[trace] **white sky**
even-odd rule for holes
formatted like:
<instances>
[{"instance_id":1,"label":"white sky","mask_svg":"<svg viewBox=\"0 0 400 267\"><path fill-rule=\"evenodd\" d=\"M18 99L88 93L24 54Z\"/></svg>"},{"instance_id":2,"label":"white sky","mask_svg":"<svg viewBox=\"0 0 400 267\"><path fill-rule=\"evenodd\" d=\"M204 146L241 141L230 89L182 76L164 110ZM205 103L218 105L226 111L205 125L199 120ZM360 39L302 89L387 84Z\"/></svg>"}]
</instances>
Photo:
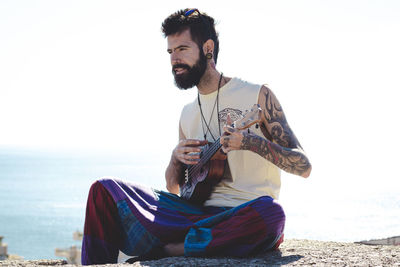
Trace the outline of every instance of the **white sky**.
<instances>
[{"instance_id":1,"label":"white sky","mask_svg":"<svg viewBox=\"0 0 400 267\"><path fill-rule=\"evenodd\" d=\"M312 182L287 176L283 182L294 190L306 190L304 195L332 193L365 195L370 192L389 189L399 191L398 155L400 130L398 125L400 80L400 2L393 0L269 1L109 1L24 1L2 0L0 4L0 145L16 146L127 150L136 152L147 151L149 159L156 154L167 161L178 136L178 118L183 105L195 96L196 89L186 92L178 90L173 83L166 42L160 31L161 20L179 8L196 7L216 18L221 47L217 68L228 76L236 76L255 83L268 83L282 104L289 122L313 164Z\"/></svg>"}]
</instances>

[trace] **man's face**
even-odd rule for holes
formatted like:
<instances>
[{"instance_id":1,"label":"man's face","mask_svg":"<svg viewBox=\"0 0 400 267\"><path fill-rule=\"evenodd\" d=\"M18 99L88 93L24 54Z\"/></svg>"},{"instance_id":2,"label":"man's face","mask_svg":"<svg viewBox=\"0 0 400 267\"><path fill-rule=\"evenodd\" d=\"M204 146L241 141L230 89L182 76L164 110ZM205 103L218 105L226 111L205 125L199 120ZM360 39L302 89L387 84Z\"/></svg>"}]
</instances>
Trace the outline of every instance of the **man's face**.
<instances>
[{"instance_id":1,"label":"man's face","mask_svg":"<svg viewBox=\"0 0 400 267\"><path fill-rule=\"evenodd\" d=\"M207 60L205 56L196 43L191 39L190 30L188 29L178 34L167 36L168 44L168 48L167 50L171 58L172 72L174 76L177 87L181 89L186 89L190 88L199 84L200 80L204 73L206 69L207 65Z\"/></svg>"}]
</instances>

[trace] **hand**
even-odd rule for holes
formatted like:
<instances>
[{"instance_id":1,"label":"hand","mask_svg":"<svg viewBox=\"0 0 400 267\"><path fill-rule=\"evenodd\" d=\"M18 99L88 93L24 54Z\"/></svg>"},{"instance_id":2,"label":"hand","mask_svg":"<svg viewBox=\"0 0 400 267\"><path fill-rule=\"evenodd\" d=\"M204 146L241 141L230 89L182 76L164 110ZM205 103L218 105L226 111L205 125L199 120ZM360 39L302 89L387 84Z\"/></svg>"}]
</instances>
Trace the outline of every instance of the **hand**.
<instances>
[{"instance_id":1,"label":"hand","mask_svg":"<svg viewBox=\"0 0 400 267\"><path fill-rule=\"evenodd\" d=\"M184 139L186 140L181 140L174 150L173 153L173 157L180 162L186 164L190 165L194 165L198 163L200 159L200 154L201 150L200 146L203 146L209 142L206 140Z\"/></svg>"},{"instance_id":2,"label":"hand","mask_svg":"<svg viewBox=\"0 0 400 267\"><path fill-rule=\"evenodd\" d=\"M224 153L228 153L229 151L242 149L241 148L242 141L244 137L244 132L234 128L230 125L232 124L231 118L229 113L227 116L226 124L223 128L224 132L220 139L220 143L222 144L222 150Z\"/></svg>"}]
</instances>

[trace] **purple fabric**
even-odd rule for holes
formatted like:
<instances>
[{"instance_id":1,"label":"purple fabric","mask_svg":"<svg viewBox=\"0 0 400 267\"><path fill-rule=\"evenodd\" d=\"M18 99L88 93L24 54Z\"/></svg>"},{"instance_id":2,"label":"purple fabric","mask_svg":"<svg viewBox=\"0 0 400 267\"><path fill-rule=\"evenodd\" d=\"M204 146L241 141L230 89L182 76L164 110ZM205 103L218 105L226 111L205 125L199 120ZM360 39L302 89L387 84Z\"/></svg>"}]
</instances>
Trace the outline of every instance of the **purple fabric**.
<instances>
[{"instance_id":1,"label":"purple fabric","mask_svg":"<svg viewBox=\"0 0 400 267\"><path fill-rule=\"evenodd\" d=\"M93 184L89 193L82 250L82 264L116 263L118 254L116 251L120 250L128 255L136 256L145 254L154 248L161 247L169 243L185 242L185 256L208 256L213 255L242 257L277 248L283 239L285 216L281 206L268 196L258 198L234 208L220 207L200 207L187 202L176 195L161 191L153 190L134 184L112 179L103 179Z\"/></svg>"}]
</instances>

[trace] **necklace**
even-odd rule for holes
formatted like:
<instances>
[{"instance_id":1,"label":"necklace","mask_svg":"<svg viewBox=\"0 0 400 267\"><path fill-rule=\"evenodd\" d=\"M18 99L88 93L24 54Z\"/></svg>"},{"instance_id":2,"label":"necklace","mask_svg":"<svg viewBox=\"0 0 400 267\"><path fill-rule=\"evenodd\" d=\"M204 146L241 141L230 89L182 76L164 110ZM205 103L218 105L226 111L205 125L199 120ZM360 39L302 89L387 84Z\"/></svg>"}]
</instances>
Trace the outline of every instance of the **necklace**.
<instances>
[{"instance_id":1,"label":"necklace","mask_svg":"<svg viewBox=\"0 0 400 267\"><path fill-rule=\"evenodd\" d=\"M204 140L206 140L207 134L207 133L211 133L210 134L213 139L215 143L216 139L212 133L210 129L210 126L211 120L213 116L216 105L217 107L217 113L218 123L219 135L221 135L220 123L219 112L219 94L221 82L223 75L222 71L221 73L218 84L216 100L215 100L208 124L204 116L202 109L200 100L199 93L198 94L198 104L199 106L202 119L202 127L204 136ZM206 125L207 131L205 131L204 127L204 123Z\"/></svg>"}]
</instances>

